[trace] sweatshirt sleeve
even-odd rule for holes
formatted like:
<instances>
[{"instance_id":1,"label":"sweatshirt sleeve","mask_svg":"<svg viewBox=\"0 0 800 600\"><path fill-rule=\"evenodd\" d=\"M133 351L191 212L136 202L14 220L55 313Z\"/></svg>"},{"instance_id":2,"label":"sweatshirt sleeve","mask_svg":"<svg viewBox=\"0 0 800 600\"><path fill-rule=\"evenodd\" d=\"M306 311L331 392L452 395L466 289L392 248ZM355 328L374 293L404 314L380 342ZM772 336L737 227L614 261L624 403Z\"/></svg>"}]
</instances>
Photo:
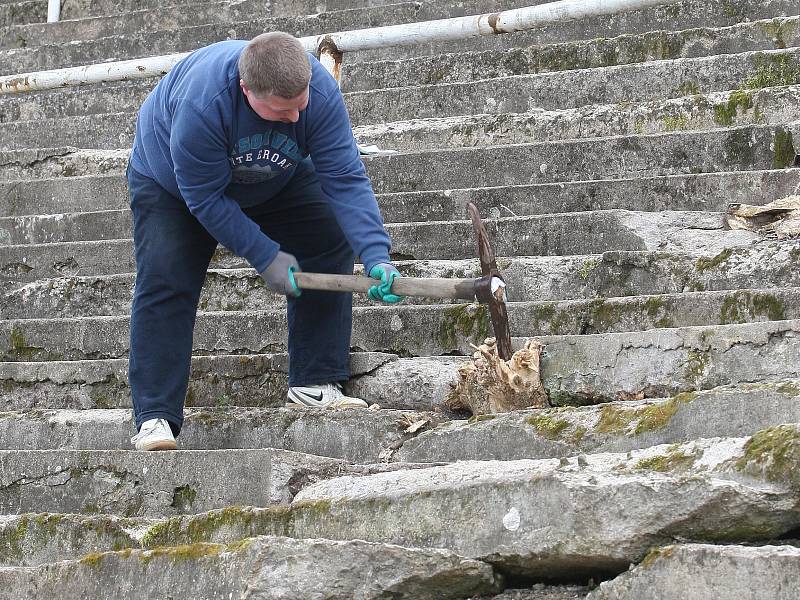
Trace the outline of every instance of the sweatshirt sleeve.
<instances>
[{"instance_id":1,"label":"sweatshirt sleeve","mask_svg":"<svg viewBox=\"0 0 800 600\"><path fill-rule=\"evenodd\" d=\"M317 108L317 114L310 121L310 129L307 139L308 148L324 195L331 205L335 216L349 243L361 260L367 273L376 264L389 261L390 239L386 232L373 190L362 161L351 129L349 117L341 94L337 87L324 101L324 105Z\"/></svg>"},{"instance_id":2,"label":"sweatshirt sleeve","mask_svg":"<svg viewBox=\"0 0 800 600\"><path fill-rule=\"evenodd\" d=\"M263 233L255 222L246 216L236 202L225 195L224 191L230 182L231 174L227 156L227 146L222 131L221 119L207 118L190 103L185 101L173 114L170 141L170 150L178 189L190 211L213 237L231 251L244 258L259 272L264 271L278 253L279 245Z\"/></svg>"}]
</instances>

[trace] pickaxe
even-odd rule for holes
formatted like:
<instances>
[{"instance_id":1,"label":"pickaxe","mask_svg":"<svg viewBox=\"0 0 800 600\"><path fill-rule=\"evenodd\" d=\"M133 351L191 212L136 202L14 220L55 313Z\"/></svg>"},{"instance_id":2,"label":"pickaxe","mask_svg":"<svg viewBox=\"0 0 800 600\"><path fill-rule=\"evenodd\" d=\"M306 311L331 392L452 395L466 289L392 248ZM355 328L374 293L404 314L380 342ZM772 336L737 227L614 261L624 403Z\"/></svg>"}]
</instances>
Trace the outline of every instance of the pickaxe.
<instances>
[{"instance_id":1,"label":"pickaxe","mask_svg":"<svg viewBox=\"0 0 800 600\"><path fill-rule=\"evenodd\" d=\"M498 269L493 251L485 228L474 204L469 203L467 208L477 239L482 276L474 279L401 277L395 280L391 288L392 294L440 299L444 298L474 300L487 305L497 344L498 355L505 360L510 359L512 354L510 333L506 305L505 281ZM302 289L348 292L361 292L366 293L371 286L375 285L375 280L364 276L300 272L294 274L297 286Z\"/></svg>"}]
</instances>

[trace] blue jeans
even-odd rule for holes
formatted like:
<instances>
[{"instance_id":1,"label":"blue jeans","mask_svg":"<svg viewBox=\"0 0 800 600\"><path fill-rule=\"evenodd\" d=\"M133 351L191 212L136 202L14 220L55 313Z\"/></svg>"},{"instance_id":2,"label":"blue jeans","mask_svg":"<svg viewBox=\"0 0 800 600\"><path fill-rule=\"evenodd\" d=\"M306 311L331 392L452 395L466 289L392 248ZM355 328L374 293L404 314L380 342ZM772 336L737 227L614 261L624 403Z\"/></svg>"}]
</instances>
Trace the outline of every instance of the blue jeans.
<instances>
[{"instance_id":1,"label":"blue jeans","mask_svg":"<svg viewBox=\"0 0 800 600\"><path fill-rule=\"evenodd\" d=\"M146 419L163 418L169 422L176 436L183 424L183 407L189 379L193 331L200 294L210 260L218 243L190 212L183 200L170 194L154 181L129 168L127 173L133 218L134 247L137 271L131 314L129 368L129 379L137 430ZM303 161L284 188L264 202L243 210L281 249L294 255L304 271L353 274L354 254L324 198L310 161ZM352 294L304 290L300 298L288 300L289 386L345 381L349 378L349 356L352 321Z\"/></svg>"}]
</instances>

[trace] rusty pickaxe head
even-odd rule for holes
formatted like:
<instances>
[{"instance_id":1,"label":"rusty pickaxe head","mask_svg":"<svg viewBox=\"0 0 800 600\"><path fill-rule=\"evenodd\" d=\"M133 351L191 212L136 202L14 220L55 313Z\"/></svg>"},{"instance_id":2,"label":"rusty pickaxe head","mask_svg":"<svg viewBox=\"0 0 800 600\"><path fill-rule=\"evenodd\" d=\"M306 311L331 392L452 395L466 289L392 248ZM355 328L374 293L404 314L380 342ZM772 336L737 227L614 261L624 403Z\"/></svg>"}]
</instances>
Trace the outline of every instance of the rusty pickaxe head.
<instances>
[{"instance_id":1,"label":"rusty pickaxe head","mask_svg":"<svg viewBox=\"0 0 800 600\"><path fill-rule=\"evenodd\" d=\"M506 361L512 357L511 337L506 305L505 281L497 266L494 253L490 243L488 235L475 205L470 202L467 206L467 211L471 219L476 236L482 276L475 284L475 293L477 301L487 304L495 336L499 356Z\"/></svg>"}]
</instances>

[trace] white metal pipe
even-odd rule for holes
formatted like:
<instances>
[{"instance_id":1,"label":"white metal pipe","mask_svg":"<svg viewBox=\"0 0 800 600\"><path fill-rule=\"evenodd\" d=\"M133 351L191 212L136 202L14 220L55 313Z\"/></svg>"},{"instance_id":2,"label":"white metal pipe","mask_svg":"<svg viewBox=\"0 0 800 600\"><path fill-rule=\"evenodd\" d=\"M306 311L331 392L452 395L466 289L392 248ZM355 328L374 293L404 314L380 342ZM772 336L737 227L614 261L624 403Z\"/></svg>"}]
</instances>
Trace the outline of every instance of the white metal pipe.
<instances>
[{"instance_id":1,"label":"white metal pipe","mask_svg":"<svg viewBox=\"0 0 800 600\"><path fill-rule=\"evenodd\" d=\"M562 0L557 2L496 13L335 33L325 35L300 38L305 48L312 52L318 52L322 47L339 53L422 43L462 39L520 31L555 22L636 10L653 6L673 4L683 0ZM69 86L152 77L164 74L188 53L162 56L0 77L0 94L41 90Z\"/></svg>"},{"instance_id":2,"label":"white metal pipe","mask_svg":"<svg viewBox=\"0 0 800 600\"><path fill-rule=\"evenodd\" d=\"M60 19L60 0L48 0L48 13L47 22L49 23L58 22Z\"/></svg>"}]
</instances>

